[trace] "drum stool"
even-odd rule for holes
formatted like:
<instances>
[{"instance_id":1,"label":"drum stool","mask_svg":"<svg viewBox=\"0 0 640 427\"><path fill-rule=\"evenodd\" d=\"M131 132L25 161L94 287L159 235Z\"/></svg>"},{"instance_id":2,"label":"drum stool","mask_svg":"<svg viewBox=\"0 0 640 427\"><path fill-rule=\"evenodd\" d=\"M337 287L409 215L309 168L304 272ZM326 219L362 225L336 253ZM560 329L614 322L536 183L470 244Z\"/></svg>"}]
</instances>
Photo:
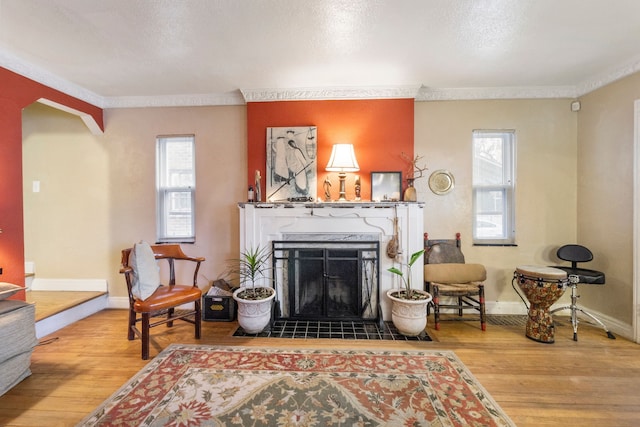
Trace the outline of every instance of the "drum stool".
<instances>
[{"instance_id":1,"label":"drum stool","mask_svg":"<svg viewBox=\"0 0 640 427\"><path fill-rule=\"evenodd\" d=\"M593 285L601 285L605 284L605 274L600 271L578 267L578 263L588 262L593 260L593 255L591 251L584 246L575 244L569 244L560 247L557 251L558 258L567 261L571 262L571 266L552 266L566 272L570 280L571 292L571 304L562 306L554 309L551 314L563 310L571 310L571 321L573 328L573 339L577 342L577 330L579 321L577 316L578 311L588 317L603 328L606 333L608 338L615 339L615 337L609 330L604 323L592 314L577 306L577 286L579 283Z\"/></svg>"}]
</instances>

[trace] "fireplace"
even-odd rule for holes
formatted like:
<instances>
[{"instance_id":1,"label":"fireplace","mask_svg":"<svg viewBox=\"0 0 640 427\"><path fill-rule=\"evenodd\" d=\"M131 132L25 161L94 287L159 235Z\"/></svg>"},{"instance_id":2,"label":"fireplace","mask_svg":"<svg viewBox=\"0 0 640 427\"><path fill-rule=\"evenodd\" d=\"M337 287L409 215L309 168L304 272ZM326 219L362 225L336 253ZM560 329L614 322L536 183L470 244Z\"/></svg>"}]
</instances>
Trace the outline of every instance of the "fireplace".
<instances>
[{"instance_id":1,"label":"fireplace","mask_svg":"<svg viewBox=\"0 0 640 427\"><path fill-rule=\"evenodd\" d=\"M274 276L278 299L275 314L280 318L303 320L374 320L382 317L378 307L379 295L379 244L379 240L333 241L329 235L324 240L312 241L272 241L272 255Z\"/></svg>"},{"instance_id":2,"label":"fireplace","mask_svg":"<svg viewBox=\"0 0 640 427\"><path fill-rule=\"evenodd\" d=\"M318 297L319 305L314 304L313 317L317 316L322 307L322 316L374 318L381 315L383 321L391 320L391 302L384 296L387 290L399 286L398 277L387 271L389 267L407 263L409 255L423 248L424 218L424 204L413 202L330 202L324 203L304 202L278 203L239 203L240 252L250 248L263 247L274 248L274 241L289 245L285 256L283 252L277 253L275 258L280 263L273 272L276 276L256 284L270 286L275 282L279 306L276 314L283 317L307 316L308 304ZM314 278L316 284L305 290L294 290L293 304L289 301L290 285L285 290L282 286L283 265L294 262L304 265L302 272ZM351 260L361 256L367 258L368 254L377 251L375 275L366 276L361 272L361 268L350 265ZM340 274L340 279L326 280L324 275L337 276L332 269L320 271L320 258L333 259L350 273ZM337 310L337 305L328 310L326 306L327 287L335 293L344 294L343 298L349 301L349 308ZM399 241L399 254L393 260L386 255L386 247L392 239ZM412 283L423 283L423 270L413 268L412 273ZM358 275L375 280L375 287L367 288L360 280L351 278ZM312 243L317 246L308 251L304 248L298 248L301 242ZM357 241L371 245L377 242L377 250L370 247L363 249ZM361 254L352 253L343 243L354 246ZM342 284L342 280L358 280L351 286ZM371 308L374 312L368 312L369 290L371 288ZM286 274L295 276L286 265ZM291 258L289 254L296 251L298 255ZM359 288L357 295L352 288ZM363 312L362 316L358 316L359 311ZM375 313L377 306L379 313Z\"/></svg>"}]
</instances>

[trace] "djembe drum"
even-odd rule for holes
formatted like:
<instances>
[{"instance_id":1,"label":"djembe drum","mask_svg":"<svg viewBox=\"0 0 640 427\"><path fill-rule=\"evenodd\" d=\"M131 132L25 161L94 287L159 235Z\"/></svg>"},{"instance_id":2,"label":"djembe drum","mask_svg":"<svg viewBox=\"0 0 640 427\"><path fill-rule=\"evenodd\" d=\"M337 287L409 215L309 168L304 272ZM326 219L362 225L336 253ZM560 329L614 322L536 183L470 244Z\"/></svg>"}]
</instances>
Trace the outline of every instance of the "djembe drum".
<instances>
[{"instance_id":1,"label":"djembe drum","mask_svg":"<svg viewBox=\"0 0 640 427\"><path fill-rule=\"evenodd\" d=\"M563 294L569 282L566 272L560 269L550 267L528 266L521 266L516 268L513 280L517 280L519 286L522 291L530 303L526 325L526 336L533 340L544 343L554 343L554 329L553 320L550 313L550 308Z\"/></svg>"}]
</instances>

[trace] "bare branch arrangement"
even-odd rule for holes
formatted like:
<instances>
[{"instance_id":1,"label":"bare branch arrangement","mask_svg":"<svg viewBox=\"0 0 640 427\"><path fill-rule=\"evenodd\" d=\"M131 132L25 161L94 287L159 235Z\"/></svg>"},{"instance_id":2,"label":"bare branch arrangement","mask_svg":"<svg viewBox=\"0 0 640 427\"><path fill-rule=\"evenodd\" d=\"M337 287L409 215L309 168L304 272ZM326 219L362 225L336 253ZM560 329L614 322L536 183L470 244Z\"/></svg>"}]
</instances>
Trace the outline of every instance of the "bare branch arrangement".
<instances>
[{"instance_id":1,"label":"bare branch arrangement","mask_svg":"<svg viewBox=\"0 0 640 427\"><path fill-rule=\"evenodd\" d=\"M410 166L408 169L408 173L407 180L415 180L423 177L425 171L428 170L427 165L421 166L417 163L424 158L424 156L416 155L413 159L403 152L402 151L401 156Z\"/></svg>"}]
</instances>

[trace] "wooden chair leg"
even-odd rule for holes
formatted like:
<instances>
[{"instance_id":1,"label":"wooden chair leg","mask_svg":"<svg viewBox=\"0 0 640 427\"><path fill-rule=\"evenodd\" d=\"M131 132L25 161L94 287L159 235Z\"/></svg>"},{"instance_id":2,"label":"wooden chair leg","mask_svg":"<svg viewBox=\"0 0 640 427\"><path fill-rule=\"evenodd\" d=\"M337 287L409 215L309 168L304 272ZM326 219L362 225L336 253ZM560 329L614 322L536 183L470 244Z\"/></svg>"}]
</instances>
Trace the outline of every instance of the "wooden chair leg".
<instances>
[{"instance_id":1,"label":"wooden chair leg","mask_svg":"<svg viewBox=\"0 0 640 427\"><path fill-rule=\"evenodd\" d=\"M463 315L463 300L460 296L458 299L458 313L459 317L462 317Z\"/></svg>"},{"instance_id":2,"label":"wooden chair leg","mask_svg":"<svg viewBox=\"0 0 640 427\"><path fill-rule=\"evenodd\" d=\"M201 336L201 325L202 321L201 310L201 300L197 300L194 302L195 306L195 338L200 340Z\"/></svg>"},{"instance_id":3,"label":"wooden chair leg","mask_svg":"<svg viewBox=\"0 0 640 427\"><path fill-rule=\"evenodd\" d=\"M486 321L485 302L484 285L480 283L479 288L479 297L480 313L481 329L482 331L486 331Z\"/></svg>"},{"instance_id":4,"label":"wooden chair leg","mask_svg":"<svg viewBox=\"0 0 640 427\"><path fill-rule=\"evenodd\" d=\"M150 330L150 313L143 313L142 316L141 334L142 348L142 360L149 360L149 352Z\"/></svg>"},{"instance_id":5,"label":"wooden chair leg","mask_svg":"<svg viewBox=\"0 0 640 427\"><path fill-rule=\"evenodd\" d=\"M167 312L167 319L169 319L173 317L174 313L174 308L169 308ZM167 327L173 327L173 321L169 321L171 322L167 322Z\"/></svg>"},{"instance_id":6,"label":"wooden chair leg","mask_svg":"<svg viewBox=\"0 0 640 427\"><path fill-rule=\"evenodd\" d=\"M434 325L436 330L440 330L439 306L439 290L437 285L433 285L433 292L434 314Z\"/></svg>"},{"instance_id":7,"label":"wooden chair leg","mask_svg":"<svg viewBox=\"0 0 640 427\"><path fill-rule=\"evenodd\" d=\"M136 323L136 314L134 310L130 308L129 311L128 332L128 340L132 341L135 337L135 333L134 330Z\"/></svg>"}]
</instances>

